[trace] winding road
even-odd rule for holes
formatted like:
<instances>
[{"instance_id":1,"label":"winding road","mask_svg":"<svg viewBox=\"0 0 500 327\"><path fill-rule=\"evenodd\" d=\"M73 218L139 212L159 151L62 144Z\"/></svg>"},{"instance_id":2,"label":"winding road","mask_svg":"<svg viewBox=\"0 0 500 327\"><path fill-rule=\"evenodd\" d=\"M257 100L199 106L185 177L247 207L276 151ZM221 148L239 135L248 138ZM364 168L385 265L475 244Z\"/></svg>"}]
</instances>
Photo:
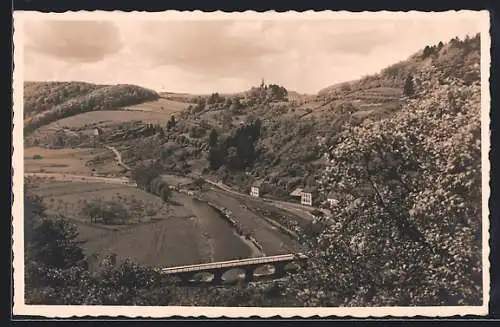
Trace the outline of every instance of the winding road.
<instances>
[{"instance_id":1,"label":"winding road","mask_svg":"<svg viewBox=\"0 0 500 327\"><path fill-rule=\"evenodd\" d=\"M312 207L308 207L298 204L282 201L269 199L259 198L260 200L271 204L280 209L296 213L305 218L313 221L314 217L311 212L317 208ZM252 197L249 195L235 191L228 186L222 183L218 183L201 177L204 181L222 190L237 196L253 200L257 200L257 198Z\"/></svg>"}]
</instances>

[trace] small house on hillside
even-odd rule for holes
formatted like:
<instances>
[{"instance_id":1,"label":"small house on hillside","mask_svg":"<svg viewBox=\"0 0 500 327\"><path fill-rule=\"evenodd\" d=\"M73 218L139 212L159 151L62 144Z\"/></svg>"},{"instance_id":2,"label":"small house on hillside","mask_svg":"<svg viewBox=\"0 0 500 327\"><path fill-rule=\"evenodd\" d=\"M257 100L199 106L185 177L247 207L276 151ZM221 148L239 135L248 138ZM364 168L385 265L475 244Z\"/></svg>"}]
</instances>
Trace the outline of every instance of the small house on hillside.
<instances>
[{"instance_id":1,"label":"small house on hillside","mask_svg":"<svg viewBox=\"0 0 500 327\"><path fill-rule=\"evenodd\" d=\"M339 200L339 195L335 192L331 191L333 192L328 193L327 197L327 201L330 206L334 206L338 204Z\"/></svg>"},{"instance_id":2,"label":"small house on hillside","mask_svg":"<svg viewBox=\"0 0 500 327\"><path fill-rule=\"evenodd\" d=\"M259 179L259 181L254 182L251 187L250 194L253 197L259 197L260 195L261 188L263 183Z\"/></svg>"},{"instance_id":3,"label":"small house on hillside","mask_svg":"<svg viewBox=\"0 0 500 327\"><path fill-rule=\"evenodd\" d=\"M318 200L318 193L316 189L312 187L308 187L303 190L301 194L301 204L311 206Z\"/></svg>"},{"instance_id":4,"label":"small house on hillside","mask_svg":"<svg viewBox=\"0 0 500 327\"><path fill-rule=\"evenodd\" d=\"M93 141L95 147L96 142L99 142L101 137L103 134L103 132L101 128L97 127L95 127L93 131L93 137L92 141Z\"/></svg>"}]
</instances>

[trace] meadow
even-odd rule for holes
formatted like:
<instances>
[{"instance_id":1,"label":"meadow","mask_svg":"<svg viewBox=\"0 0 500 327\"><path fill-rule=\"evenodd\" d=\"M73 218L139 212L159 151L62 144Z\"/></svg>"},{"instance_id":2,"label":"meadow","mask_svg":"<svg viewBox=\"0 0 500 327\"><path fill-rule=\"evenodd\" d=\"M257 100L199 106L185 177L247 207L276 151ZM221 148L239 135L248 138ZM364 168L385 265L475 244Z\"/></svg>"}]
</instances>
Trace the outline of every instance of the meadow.
<instances>
[{"instance_id":1,"label":"meadow","mask_svg":"<svg viewBox=\"0 0 500 327\"><path fill-rule=\"evenodd\" d=\"M114 154L108 149L104 148L71 148L55 149L36 147L24 148L24 169L25 173L49 173L66 174L87 175L110 176L120 175L123 168L117 164Z\"/></svg>"},{"instance_id":2,"label":"meadow","mask_svg":"<svg viewBox=\"0 0 500 327\"><path fill-rule=\"evenodd\" d=\"M40 129L41 130L58 126L63 126L72 129L80 129L83 127L92 127L97 126L119 124L132 121L141 121L146 123L161 124L165 124L170 117L170 113L166 112L167 113L162 112L134 110L102 110L100 111L92 111L76 115L61 119Z\"/></svg>"},{"instance_id":3,"label":"meadow","mask_svg":"<svg viewBox=\"0 0 500 327\"><path fill-rule=\"evenodd\" d=\"M252 251L234 232L230 226L214 211L204 203L174 192L170 202L164 202L160 198L135 187L101 183L57 181L31 178L30 189L42 198L47 213L53 215L61 215L69 219L76 225L83 248L87 255L116 253L118 262L128 258L146 265L163 267L233 259L252 256ZM127 219L110 224L105 224L100 221L92 222L84 210L85 205L89 203L105 203L110 201L119 204L125 208Z\"/></svg>"},{"instance_id":4,"label":"meadow","mask_svg":"<svg viewBox=\"0 0 500 327\"><path fill-rule=\"evenodd\" d=\"M182 102L168 99L164 98L160 98L160 99L152 101L145 102L127 107L126 110L130 110L141 111L152 113L173 114L181 111L186 109L192 103L186 102Z\"/></svg>"}]
</instances>

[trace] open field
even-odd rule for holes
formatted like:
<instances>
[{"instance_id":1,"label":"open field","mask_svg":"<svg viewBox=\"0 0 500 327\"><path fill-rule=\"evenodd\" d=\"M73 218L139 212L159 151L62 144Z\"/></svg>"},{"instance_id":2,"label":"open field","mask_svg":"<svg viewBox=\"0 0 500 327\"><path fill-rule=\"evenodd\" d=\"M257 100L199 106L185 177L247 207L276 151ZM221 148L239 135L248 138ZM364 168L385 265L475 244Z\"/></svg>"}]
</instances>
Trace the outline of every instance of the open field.
<instances>
[{"instance_id":1,"label":"open field","mask_svg":"<svg viewBox=\"0 0 500 327\"><path fill-rule=\"evenodd\" d=\"M92 172L92 167L86 165L87 161L101 155L108 155L112 158L113 154L109 150L105 149L71 149L67 148L63 149L52 149L37 147L24 148L24 166L25 172L40 172L40 170L47 172L86 174L90 175Z\"/></svg>"},{"instance_id":2,"label":"open field","mask_svg":"<svg viewBox=\"0 0 500 327\"><path fill-rule=\"evenodd\" d=\"M117 164L114 154L111 150L104 148L77 148L73 149L69 148L57 149L53 149L37 147L24 148L24 169L26 173L44 172L45 173L62 173L84 175L119 175L123 168Z\"/></svg>"},{"instance_id":3,"label":"open field","mask_svg":"<svg viewBox=\"0 0 500 327\"><path fill-rule=\"evenodd\" d=\"M142 121L146 123L162 124L163 126L170 118L171 112L156 112L136 110L102 110L100 111L93 111L80 114L61 119L40 129L40 130L44 130L60 126L71 128L73 129L88 126L101 126L113 124L118 124L133 121Z\"/></svg>"},{"instance_id":4,"label":"open field","mask_svg":"<svg viewBox=\"0 0 500 327\"><path fill-rule=\"evenodd\" d=\"M159 113L166 114L172 114L183 110L187 108L191 103L171 100L169 99L161 98L154 101L150 101L135 105L127 106L125 110L130 110L128 109L139 111Z\"/></svg>"},{"instance_id":5,"label":"open field","mask_svg":"<svg viewBox=\"0 0 500 327\"><path fill-rule=\"evenodd\" d=\"M124 205L131 214L131 222L135 222L140 220L162 219L168 216L169 212L165 203L159 198L134 187L123 185L100 183L70 182L61 181L46 181L38 184L36 188L36 193L42 197L49 213L55 213L84 221L90 219L82 214L82 209L85 201L101 200L106 201L114 200ZM144 210L133 211L132 208L136 202L143 204L147 208Z\"/></svg>"}]
</instances>

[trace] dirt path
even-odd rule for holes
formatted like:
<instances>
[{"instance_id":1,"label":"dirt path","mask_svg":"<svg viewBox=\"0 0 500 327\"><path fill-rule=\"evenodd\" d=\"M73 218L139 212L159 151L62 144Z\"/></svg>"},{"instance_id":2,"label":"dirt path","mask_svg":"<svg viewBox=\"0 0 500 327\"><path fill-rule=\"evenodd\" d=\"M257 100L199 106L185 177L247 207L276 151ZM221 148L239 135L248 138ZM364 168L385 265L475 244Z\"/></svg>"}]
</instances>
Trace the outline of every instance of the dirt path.
<instances>
[{"instance_id":1,"label":"dirt path","mask_svg":"<svg viewBox=\"0 0 500 327\"><path fill-rule=\"evenodd\" d=\"M123 167L128 170L132 170L131 169L128 165L123 162L121 153L114 147L112 146L105 145L106 148L112 151L115 155L117 161L119 165Z\"/></svg>"}]
</instances>

